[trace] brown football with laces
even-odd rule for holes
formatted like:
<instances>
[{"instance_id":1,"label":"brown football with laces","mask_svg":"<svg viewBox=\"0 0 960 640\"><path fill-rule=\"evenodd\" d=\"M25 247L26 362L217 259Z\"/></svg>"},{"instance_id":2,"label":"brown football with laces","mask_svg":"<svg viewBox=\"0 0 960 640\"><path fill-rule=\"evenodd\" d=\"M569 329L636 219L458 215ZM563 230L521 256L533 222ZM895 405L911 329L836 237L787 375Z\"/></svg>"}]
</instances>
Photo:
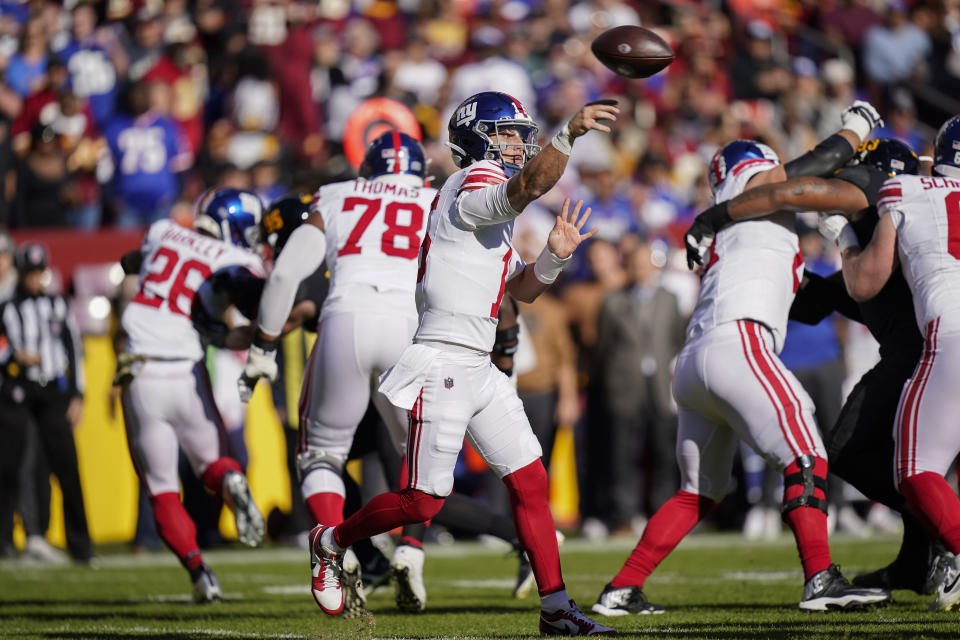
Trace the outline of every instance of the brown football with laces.
<instances>
[{"instance_id":1,"label":"brown football with laces","mask_svg":"<svg viewBox=\"0 0 960 640\"><path fill-rule=\"evenodd\" d=\"M619 75L631 78L646 78L662 70L674 60L675 54L669 45L659 36L651 30L637 26L624 25L609 29L595 38L591 45L592 52L604 65Z\"/></svg>"}]
</instances>

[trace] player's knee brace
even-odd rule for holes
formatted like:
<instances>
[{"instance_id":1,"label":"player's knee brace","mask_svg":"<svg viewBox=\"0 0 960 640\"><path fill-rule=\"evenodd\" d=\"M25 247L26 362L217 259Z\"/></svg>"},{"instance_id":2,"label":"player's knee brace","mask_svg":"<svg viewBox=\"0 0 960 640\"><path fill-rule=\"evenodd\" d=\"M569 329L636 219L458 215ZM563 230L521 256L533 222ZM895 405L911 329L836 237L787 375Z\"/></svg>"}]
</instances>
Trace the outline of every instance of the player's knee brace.
<instances>
[{"instance_id":1,"label":"player's knee brace","mask_svg":"<svg viewBox=\"0 0 960 640\"><path fill-rule=\"evenodd\" d=\"M414 523L425 522L431 519L439 512L443 505L445 499L440 497L425 493L415 489L407 488L400 491L400 508L409 523Z\"/></svg>"},{"instance_id":2,"label":"player's knee brace","mask_svg":"<svg viewBox=\"0 0 960 640\"><path fill-rule=\"evenodd\" d=\"M825 465L823 471L816 469L816 458L810 455L802 455L792 464L787 467L784 478L784 500L781 510L782 516L785 520L788 514L795 509L803 507L812 507L827 513L827 504L826 497L827 483ZM800 488L800 494L788 498L788 495L797 493L796 488ZM814 494L818 489L823 497Z\"/></svg>"},{"instance_id":3,"label":"player's knee brace","mask_svg":"<svg viewBox=\"0 0 960 640\"><path fill-rule=\"evenodd\" d=\"M303 481L311 472L319 470L329 470L339 476L342 475L345 462L343 456L331 454L322 449L313 448L297 454L296 464L297 464L298 483L303 483Z\"/></svg>"}]
</instances>

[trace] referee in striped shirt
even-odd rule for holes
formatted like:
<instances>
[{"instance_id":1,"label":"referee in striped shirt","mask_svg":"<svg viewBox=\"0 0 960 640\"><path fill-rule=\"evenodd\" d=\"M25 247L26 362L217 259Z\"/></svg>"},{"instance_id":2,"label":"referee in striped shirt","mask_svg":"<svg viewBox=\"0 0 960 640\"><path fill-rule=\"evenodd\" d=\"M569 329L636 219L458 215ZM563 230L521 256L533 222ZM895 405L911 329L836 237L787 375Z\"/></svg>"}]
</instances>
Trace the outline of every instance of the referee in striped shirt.
<instances>
[{"instance_id":1,"label":"referee in striped shirt","mask_svg":"<svg viewBox=\"0 0 960 640\"><path fill-rule=\"evenodd\" d=\"M15 259L19 280L14 297L0 307L0 369L2 376L0 387L0 536L0 546L10 544L13 506L17 493L17 474L23 456L26 428L38 429L39 440L51 471L58 479L62 491L67 547L74 560L87 563L93 558L80 481L73 430L79 423L82 411L83 363L78 330L69 313L67 302L62 296L45 293L45 284L48 259L46 250L39 244L28 244L18 249Z\"/></svg>"}]
</instances>

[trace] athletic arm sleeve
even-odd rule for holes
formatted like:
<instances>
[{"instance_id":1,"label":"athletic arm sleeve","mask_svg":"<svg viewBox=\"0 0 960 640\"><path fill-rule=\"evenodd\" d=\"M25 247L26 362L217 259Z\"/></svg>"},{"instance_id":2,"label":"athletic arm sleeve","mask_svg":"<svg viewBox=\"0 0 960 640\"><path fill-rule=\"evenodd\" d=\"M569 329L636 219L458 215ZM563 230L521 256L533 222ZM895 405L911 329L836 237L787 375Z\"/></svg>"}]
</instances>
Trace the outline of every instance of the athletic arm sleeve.
<instances>
[{"instance_id":1,"label":"athletic arm sleeve","mask_svg":"<svg viewBox=\"0 0 960 640\"><path fill-rule=\"evenodd\" d=\"M458 195L455 208L457 220L462 229L473 231L480 227L493 225L508 221L520 215L510 204L507 195L507 180L496 185L477 189L464 190Z\"/></svg>"},{"instance_id":2,"label":"athletic arm sleeve","mask_svg":"<svg viewBox=\"0 0 960 640\"><path fill-rule=\"evenodd\" d=\"M803 283L798 291L789 313L789 319L808 325L816 325L830 315L835 312L857 322L863 322L859 306L849 295L846 290L841 271L837 271L829 276L823 277L809 271L805 271Z\"/></svg>"},{"instance_id":3,"label":"athletic arm sleeve","mask_svg":"<svg viewBox=\"0 0 960 640\"><path fill-rule=\"evenodd\" d=\"M294 230L277 260L264 288L259 307L259 329L264 333L270 335L280 335L291 309L301 282L316 271L324 261L325 251L320 248L326 246L325 233L312 224L303 224Z\"/></svg>"},{"instance_id":4,"label":"athletic arm sleeve","mask_svg":"<svg viewBox=\"0 0 960 640\"><path fill-rule=\"evenodd\" d=\"M821 142L812 150L789 162L784 165L784 170L788 179L799 176L810 176L829 177L837 170L844 166L855 154L855 150L846 139L838 134L834 134Z\"/></svg>"}]
</instances>

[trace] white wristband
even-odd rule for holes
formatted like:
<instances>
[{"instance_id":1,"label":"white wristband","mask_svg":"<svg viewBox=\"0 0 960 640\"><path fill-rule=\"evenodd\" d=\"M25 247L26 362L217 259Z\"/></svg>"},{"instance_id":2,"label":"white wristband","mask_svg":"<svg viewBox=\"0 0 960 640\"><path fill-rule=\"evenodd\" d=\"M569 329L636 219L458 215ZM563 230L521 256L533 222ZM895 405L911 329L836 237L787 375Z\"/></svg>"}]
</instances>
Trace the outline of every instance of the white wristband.
<instances>
[{"instance_id":1,"label":"white wristband","mask_svg":"<svg viewBox=\"0 0 960 640\"><path fill-rule=\"evenodd\" d=\"M560 274L566 264L570 261L572 254L566 258L560 258L555 255L545 246L534 265L534 275L541 283L548 284L552 284Z\"/></svg>"},{"instance_id":2,"label":"white wristband","mask_svg":"<svg viewBox=\"0 0 960 640\"><path fill-rule=\"evenodd\" d=\"M853 132L858 136L861 141L866 141L873 129L873 125L864 117L858 114L854 114L843 123L843 128Z\"/></svg>"},{"instance_id":3,"label":"white wristband","mask_svg":"<svg viewBox=\"0 0 960 640\"><path fill-rule=\"evenodd\" d=\"M848 224L844 226L836 240L836 242L841 254L847 249L851 247L860 247L859 242L852 225Z\"/></svg>"},{"instance_id":4,"label":"white wristband","mask_svg":"<svg viewBox=\"0 0 960 640\"><path fill-rule=\"evenodd\" d=\"M574 137L569 132L568 124L565 124L555 135L551 141L551 144L560 152L568 156L571 155Z\"/></svg>"}]
</instances>

